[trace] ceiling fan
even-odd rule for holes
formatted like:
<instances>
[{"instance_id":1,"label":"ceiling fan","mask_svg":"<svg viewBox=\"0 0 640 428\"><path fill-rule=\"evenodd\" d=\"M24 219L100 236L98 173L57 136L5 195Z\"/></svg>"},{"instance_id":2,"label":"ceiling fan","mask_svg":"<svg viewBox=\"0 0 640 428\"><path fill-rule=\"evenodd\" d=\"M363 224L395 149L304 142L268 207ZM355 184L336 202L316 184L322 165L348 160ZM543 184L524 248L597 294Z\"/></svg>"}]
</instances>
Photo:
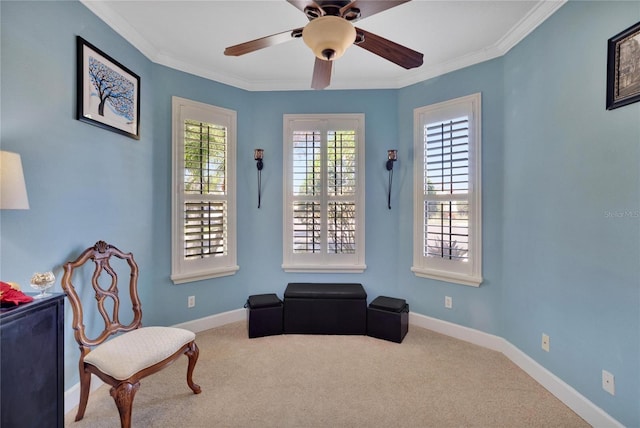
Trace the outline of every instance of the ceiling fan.
<instances>
[{"instance_id":1,"label":"ceiling fan","mask_svg":"<svg viewBox=\"0 0 640 428\"><path fill-rule=\"evenodd\" d=\"M332 66L332 62L341 57L349 46L353 44L390 61L406 69L418 67L423 64L423 54L374 34L353 26L354 22L407 2L411 0L315 0L286 0L291 4L305 13L310 22L305 26L225 48L224 54L230 56L238 56L276 45L299 37L309 46L316 56L311 87L315 89L323 89L330 85Z\"/></svg>"}]
</instances>

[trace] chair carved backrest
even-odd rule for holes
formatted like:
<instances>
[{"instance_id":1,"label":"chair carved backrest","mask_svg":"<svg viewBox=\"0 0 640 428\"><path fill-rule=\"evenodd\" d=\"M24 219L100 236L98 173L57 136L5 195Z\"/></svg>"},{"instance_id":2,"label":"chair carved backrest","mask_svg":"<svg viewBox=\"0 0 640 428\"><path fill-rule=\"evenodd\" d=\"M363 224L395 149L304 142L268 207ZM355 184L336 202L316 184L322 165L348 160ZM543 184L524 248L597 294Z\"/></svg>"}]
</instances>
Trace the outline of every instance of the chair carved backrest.
<instances>
[{"instance_id":1,"label":"chair carved backrest","mask_svg":"<svg viewBox=\"0 0 640 428\"><path fill-rule=\"evenodd\" d=\"M103 241L98 241L94 246L87 249L74 261L64 264L64 274L61 282L63 290L67 293L73 312L73 323L74 335L81 348L83 355L89 352L91 347L101 344L114 334L130 331L141 327L142 321L141 303L137 291L138 267L131 253L124 253L117 248ZM104 322L104 329L94 337L88 337L85 328L83 306L72 280L73 275L75 270L82 267L87 261L94 261L95 267L91 281L95 294L98 310ZM112 257L124 260L128 265L130 270L129 291L133 312L133 318L129 324L121 324L119 315L120 303L117 272L111 266L110 261ZM105 273L107 277L108 286L101 285L100 279Z\"/></svg>"}]
</instances>

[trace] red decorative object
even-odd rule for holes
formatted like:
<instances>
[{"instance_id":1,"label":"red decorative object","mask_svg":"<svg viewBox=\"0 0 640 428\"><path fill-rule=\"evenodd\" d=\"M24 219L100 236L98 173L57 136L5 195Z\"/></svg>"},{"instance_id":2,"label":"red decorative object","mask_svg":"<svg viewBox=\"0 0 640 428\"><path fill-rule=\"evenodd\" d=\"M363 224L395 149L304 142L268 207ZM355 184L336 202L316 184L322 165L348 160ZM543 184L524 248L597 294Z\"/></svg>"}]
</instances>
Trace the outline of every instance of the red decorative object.
<instances>
[{"instance_id":1,"label":"red decorative object","mask_svg":"<svg viewBox=\"0 0 640 428\"><path fill-rule=\"evenodd\" d=\"M27 303L33 301L33 297L27 295L15 288L11 284L4 282L0 281L0 303L3 305L10 304L17 305L21 303Z\"/></svg>"}]
</instances>

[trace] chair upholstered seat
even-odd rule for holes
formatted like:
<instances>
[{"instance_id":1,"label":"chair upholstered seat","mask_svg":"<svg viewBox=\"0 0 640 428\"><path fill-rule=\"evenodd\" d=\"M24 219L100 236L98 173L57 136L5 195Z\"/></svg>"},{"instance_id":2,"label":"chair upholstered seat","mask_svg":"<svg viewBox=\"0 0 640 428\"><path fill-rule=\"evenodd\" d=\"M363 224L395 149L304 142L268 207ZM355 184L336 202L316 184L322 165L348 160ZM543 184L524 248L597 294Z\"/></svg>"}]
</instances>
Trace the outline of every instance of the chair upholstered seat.
<instances>
[{"instance_id":1,"label":"chair upholstered seat","mask_svg":"<svg viewBox=\"0 0 640 428\"><path fill-rule=\"evenodd\" d=\"M93 365L102 372L109 375L118 380L125 380L144 369L153 365L169 357L185 345L195 340L195 333L184 329L169 327L158 327L154 326L140 328L123 334L105 342L92 350L84 358L85 363Z\"/></svg>"}]
</instances>

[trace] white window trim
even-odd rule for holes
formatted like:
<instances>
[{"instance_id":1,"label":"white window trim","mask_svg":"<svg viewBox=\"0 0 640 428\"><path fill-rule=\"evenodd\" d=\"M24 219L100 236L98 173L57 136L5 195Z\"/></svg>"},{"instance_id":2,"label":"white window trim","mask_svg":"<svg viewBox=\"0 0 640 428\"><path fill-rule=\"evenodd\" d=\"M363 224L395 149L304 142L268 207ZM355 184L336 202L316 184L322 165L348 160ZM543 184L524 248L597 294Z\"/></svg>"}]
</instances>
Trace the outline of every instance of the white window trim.
<instances>
[{"instance_id":1,"label":"white window trim","mask_svg":"<svg viewBox=\"0 0 640 428\"><path fill-rule=\"evenodd\" d=\"M365 114L284 114L283 119L283 244L283 270L287 272L330 273L361 273L366 270L365 255ZM293 130L301 130L300 123L304 121L309 121L316 123L320 121L326 124L325 129L332 122L356 122L357 152L357 173L358 191L356 197L356 226L357 248L355 254L329 254L325 252L311 255L307 254L294 254L292 241L293 231L293 215L291 207L293 202L292 187L292 173L291 169L293 164L291 144Z\"/></svg>"},{"instance_id":2,"label":"white window trim","mask_svg":"<svg viewBox=\"0 0 640 428\"><path fill-rule=\"evenodd\" d=\"M232 275L240 269L237 263L236 202L236 163L237 115L235 111L177 97L172 97L172 241L172 265L171 280L176 284ZM195 261L185 261L183 256L184 238L183 207L184 197L183 169L184 149L183 143L185 119L193 119L209 123L227 126L226 173L227 191L227 255L222 257L210 257Z\"/></svg>"},{"instance_id":3,"label":"white window trim","mask_svg":"<svg viewBox=\"0 0 640 428\"><path fill-rule=\"evenodd\" d=\"M481 93L471 95L415 109L414 116L414 254L412 270L416 276L477 287L482 283L482 240L481 171ZM469 259L467 263L430 258L423 256L423 225L424 221L423 164L421 153L423 152L423 126L425 122L435 122L460 115L462 112L468 114L470 122L469 143L469 191L468 195L469 207Z\"/></svg>"}]
</instances>

